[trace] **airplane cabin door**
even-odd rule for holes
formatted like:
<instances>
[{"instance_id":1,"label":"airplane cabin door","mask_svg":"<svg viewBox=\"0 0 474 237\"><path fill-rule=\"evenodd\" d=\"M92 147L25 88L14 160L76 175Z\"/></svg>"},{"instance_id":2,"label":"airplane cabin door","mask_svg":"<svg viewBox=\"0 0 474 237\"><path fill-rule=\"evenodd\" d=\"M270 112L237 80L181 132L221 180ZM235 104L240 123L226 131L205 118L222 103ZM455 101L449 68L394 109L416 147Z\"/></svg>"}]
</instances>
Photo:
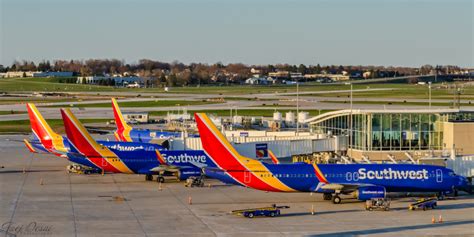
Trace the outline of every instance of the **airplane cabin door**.
<instances>
[{"instance_id":1,"label":"airplane cabin door","mask_svg":"<svg viewBox=\"0 0 474 237\"><path fill-rule=\"evenodd\" d=\"M102 158L101 161L102 159L102 166L105 167L106 167L108 162L107 162L106 158Z\"/></svg>"},{"instance_id":2,"label":"airplane cabin door","mask_svg":"<svg viewBox=\"0 0 474 237\"><path fill-rule=\"evenodd\" d=\"M439 183L443 182L443 175L442 170L438 169L436 171L436 179L438 183Z\"/></svg>"},{"instance_id":3,"label":"airplane cabin door","mask_svg":"<svg viewBox=\"0 0 474 237\"><path fill-rule=\"evenodd\" d=\"M244 171L244 183L250 183L251 179L251 175L249 171Z\"/></svg>"}]
</instances>

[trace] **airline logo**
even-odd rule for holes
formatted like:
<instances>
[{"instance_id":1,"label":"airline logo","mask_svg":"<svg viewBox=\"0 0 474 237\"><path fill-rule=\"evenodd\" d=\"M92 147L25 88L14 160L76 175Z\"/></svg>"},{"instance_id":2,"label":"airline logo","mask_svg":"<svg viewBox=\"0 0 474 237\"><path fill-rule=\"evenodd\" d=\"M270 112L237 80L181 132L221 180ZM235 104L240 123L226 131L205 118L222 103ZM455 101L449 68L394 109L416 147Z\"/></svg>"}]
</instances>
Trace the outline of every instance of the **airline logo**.
<instances>
[{"instance_id":1,"label":"airline logo","mask_svg":"<svg viewBox=\"0 0 474 237\"><path fill-rule=\"evenodd\" d=\"M204 155L189 155L186 153L178 155L168 155L164 153L162 153L163 158L170 164L177 163L188 163L192 162L197 163L206 163L206 156Z\"/></svg>"},{"instance_id":2,"label":"airline logo","mask_svg":"<svg viewBox=\"0 0 474 237\"><path fill-rule=\"evenodd\" d=\"M136 146L124 146L119 144L115 144L107 147L113 149L120 151L134 151L139 150L152 151L156 149L152 146L142 146L144 145Z\"/></svg>"},{"instance_id":3,"label":"airline logo","mask_svg":"<svg viewBox=\"0 0 474 237\"><path fill-rule=\"evenodd\" d=\"M406 170L402 171L398 170L392 170L392 168L385 169L381 170L367 170L364 168L360 168L358 171L359 176L359 180L370 179L368 180L377 179L382 179L393 180L391 179L400 180L405 180L409 179L414 180L421 180L428 179L428 172L426 169L420 170Z\"/></svg>"}]
</instances>

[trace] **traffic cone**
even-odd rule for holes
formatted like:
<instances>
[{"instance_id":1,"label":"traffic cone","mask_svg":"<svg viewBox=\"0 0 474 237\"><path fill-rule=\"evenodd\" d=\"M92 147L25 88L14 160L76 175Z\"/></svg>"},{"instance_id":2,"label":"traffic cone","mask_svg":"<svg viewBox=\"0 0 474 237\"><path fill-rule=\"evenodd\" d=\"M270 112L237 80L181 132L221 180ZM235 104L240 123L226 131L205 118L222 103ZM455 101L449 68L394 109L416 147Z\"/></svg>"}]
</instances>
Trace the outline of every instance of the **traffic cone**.
<instances>
[{"instance_id":1,"label":"traffic cone","mask_svg":"<svg viewBox=\"0 0 474 237\"><path fill-rule=\"evenodd\" d=\"M192 198L190 195L188 199L188 204L191 205L192 205Z\"/></svg>"},{"instance_id":2,"label":"traffic cone","mask_svg":"<svg viewBox=\"0 0 474 237\"><path fill-rule=\"evenodd\" d=\"M43 178L40 178L40 185L43 185Z\"/></svg>"},{"instance_id":3,"label":"traffic cone","mask_svg":"<svg viewBox=\"0 0 474 237\"><path fill-rule=\"evenodd\" d=\"M438 222L440 223L443 223L442 215L440 213L439 218Z\"/></svg>"},{"instance_id":4,"label":"traffic cone","mask_svg":"<svg viewBox=\"0 0 474 237\"><path fill-rule=\"evenodd\" d=\"M434 216L432 216L432 223L436 223L436 220Z\"/></svg>"},{"instance_id":5,"label":"traffic cone","mask_svg":"<svg viewBox=\"0 0 474 237\"><path fill-rule=\"evenodd\" d=\"M311 211L311 215L315 215L314 206L314 204L312 204Z\"/></svg>"},{"instance_id":6,"label":"traffic cone","mask_svg":"<svg viewBox=\"0 0 474 237\"><path fill-rule=\"evenodd\" d=\"M103 177L104 175L105 174L103 168L101 174Z\"/></svg>"}]
</instances>

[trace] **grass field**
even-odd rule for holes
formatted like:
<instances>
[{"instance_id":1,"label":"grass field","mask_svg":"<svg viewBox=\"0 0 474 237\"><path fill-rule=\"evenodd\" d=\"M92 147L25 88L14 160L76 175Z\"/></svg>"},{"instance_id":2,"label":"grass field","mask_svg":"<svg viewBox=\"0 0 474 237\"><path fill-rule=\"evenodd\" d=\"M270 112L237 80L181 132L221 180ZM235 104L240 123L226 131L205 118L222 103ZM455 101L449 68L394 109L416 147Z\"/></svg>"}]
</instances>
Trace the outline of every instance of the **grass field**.
<instances>
[{"instance_id":1,"label":"grass field","mask_svg":"<svg viewBox=\"0 0 474 237\"><path fill-rule=\"evenodd\" d=\"M4 115L19 114L23 114L27 112L21 111L14 111L8 110L10 111L0 111L0 115Z\"/></svg>"},{"instance_id":2,"label":"grass field","mask_svg":"<svg viewBox=\"0 0 474 237\"><path fill-rule=\"evenodd\" d=\"M0 134L3 133L31 133L30 122L29 120L12 120L10 121L0 121ZM63 133L64 131L63 123L62 119L47 119L48 124L52 127L53 130L59 133ZM92 123L104 123L108 121L110 121L110 119L80 119L80 120L83 124Z\"/></svg>"},{"instance_id":3,"label":"grass field","mask_svg":"<svg viewBox=\"0 0 474 237\"><path fill-rule=\"evenodd\" d=\"M427 106L430 104L427 102L410 102L390 101L353 101L353 104L364 104L385 105L398 105L417 106ZM431 105L434 106L450 106L454 105L452 103L438 102L432 102ZM349 100L343 101L327 100L325 100L320 102L333 103L342 103L349 104L350 102ZM474 106L474 103L462 103L459 105L464 106Z\"/></svg>"},{"instance_id":4,"label":"grass field","mask_svg":"<svg viewBox=\"0 0 474 237\"><path fill-rule=\"evenodd\" d=\"M163 88L116 88L105 86L75 84L57 83L58 79L52 78L5 78L0 80L0 91L9 92L27 91L72 92L76 91L103 92L113 92L164 93ZM270 85L266 86L244 85L233 85L231 86L204 86L198 87L194 86L184 87L174 87L170 89L170 93L212 94L215 95L250 95L264 93L281 93L296 92L296 85ZM428 98L428 87L424 85L384 83L378 84L353 84L353 90L364 89L376 89L383 88L392 90L386 91L360 92L354 92L354 97L414 98ZM334 84L304 83L300 85L300 92L316 92L340 90L350 90L350 85ZM453 89L441 89L441 84L433 84L432 98L453 98ZM474 87L467 87L463 89L462 98L474 98ZM329 93L325 94L314 94L320 96L341 97L348 96L348 93Z\"/></svg>"},{"instance_id":5,"label":"grass field","mask_svg":"<svg viewBox=\"0 0 474 237\"><path fill-rule=\"evenodd\" d=\"M270 109L266 110L248 109L237 110L237 115L246 116L257 116L272 117L275 111ZM197 112L202 112L218 116L230 116L230 110L206 110L202 111L188 110L187 112L191 114L193 114ZM331 110L300 110L302 111L309 112L310 117L311 116L315 116L326 112L333 111ZM149 113L149 114L153 116L163 116L167 115L167 111L153 111ZM296 113L296 110L282 110L278 109L277 111L282 113L283 117L284 116L286 112L291 111ZM233 111L233 115L235 115L235 111Z\"/></svg>"},{"instance_id":6,"label":"grass field","mask_svg":"<svg viewBox=\"0 0 474 237\"><path fill-rule=\"evenodd\" d=\"M132 101L118 102L120 107L167 107L180 105L181 106L199 105L208 104L215 104L219 102L200 101L182 100L156 100L154 101ZM111 103L107 102L108 103L103 103L81 104L75 104L70 107L89 108L96 108L111 107ZM51 105L49 106L43 106L46 107L64 107L64 105Z\"/></svg>"}]
</instances>

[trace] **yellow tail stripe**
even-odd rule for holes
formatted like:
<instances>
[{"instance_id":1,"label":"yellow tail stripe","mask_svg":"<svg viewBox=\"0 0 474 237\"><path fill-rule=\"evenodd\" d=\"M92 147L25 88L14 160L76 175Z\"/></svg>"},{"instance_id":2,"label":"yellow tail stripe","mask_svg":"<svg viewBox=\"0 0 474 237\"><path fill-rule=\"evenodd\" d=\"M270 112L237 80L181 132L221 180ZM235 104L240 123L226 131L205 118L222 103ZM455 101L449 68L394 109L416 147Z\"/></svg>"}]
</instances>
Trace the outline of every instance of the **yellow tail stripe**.
<instances>
[{"instance_id":1,"label":"yellow tail stripe","mask_svg":"<svg viewBox=\"0 0 474 237\"><path fill-rule=\"evenodd\" d=\"M37 120L40 122L42 127L46 130L52 141L52 144L55 150L61 151L63 152L67 152L67 150L65 146L64 147L63 137L53 131L52 129L43 117L35 105L31 103L29 103L30 108L32 109L35 115Z\"/></svg>"},{"instance_id":2,"label":"yellow tail stripe","mask_svg":"<svg viewBox=\"0 0 474 237\"><path fill-rule=\"evenodd\" d=\"M97 143L91 136L80 122L72 113L69 109L65 109L65 111L69 117L80 131L89 144L92 145L95 150L110 164L123 173L135 173L127 167L116 154L111 151L106 147Z\"/></svg>"},{"instance_id":3,"label":"yellow tail stripe","mask_svg":"<svg viewBox=\"0 0 474 237\"><path fill-rule=\"evenodd\" d=\"M249 158L241 156L230 144L220 131L218 131L216 127L212 125L212 123L206 114L200 112L199 116L205 121L208 126L219 139L221 142L221 144L225 146L229 152L231 152L233 155L247 170L252 172L255 176L269 185L275 188L285 192L289 192L296 191L280 181L277 177L273 176L273 173L269 170L260 162L254 159ZM260 173L256 173L255 171L262 172L263 177L260 177Z\"/></svg>"}]
</instances>

